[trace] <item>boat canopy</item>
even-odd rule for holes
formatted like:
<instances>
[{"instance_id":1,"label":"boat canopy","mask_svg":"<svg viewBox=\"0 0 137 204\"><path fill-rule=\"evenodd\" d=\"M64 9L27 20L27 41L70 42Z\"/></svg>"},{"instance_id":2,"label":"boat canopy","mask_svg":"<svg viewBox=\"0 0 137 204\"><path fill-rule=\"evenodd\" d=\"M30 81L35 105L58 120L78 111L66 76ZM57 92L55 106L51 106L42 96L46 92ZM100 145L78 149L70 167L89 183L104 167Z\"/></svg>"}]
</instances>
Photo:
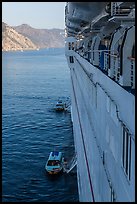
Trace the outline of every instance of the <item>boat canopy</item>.
<instances>
[{"instance_id":1,"label":"boat canopy","mask_svg":"<svg viewBox=\"0 0 137 204\"><path fill-rule=\"evenodd\" d=\"M62 153L60 152L54 151L50 153L48 161L49 160L57 160L61 161L62 157Z\"/></svg>"}]
</instances>

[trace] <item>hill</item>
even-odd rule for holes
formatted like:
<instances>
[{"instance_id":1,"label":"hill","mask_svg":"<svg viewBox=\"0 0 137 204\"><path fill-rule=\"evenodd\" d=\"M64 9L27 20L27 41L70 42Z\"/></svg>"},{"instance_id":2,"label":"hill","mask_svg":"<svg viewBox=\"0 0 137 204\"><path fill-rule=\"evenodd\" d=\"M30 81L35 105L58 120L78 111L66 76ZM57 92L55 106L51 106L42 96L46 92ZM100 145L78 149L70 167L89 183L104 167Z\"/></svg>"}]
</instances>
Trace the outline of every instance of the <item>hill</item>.
<instances>
[{"instance_id":1,"label":"hill","mask_svg":"<svg viewBox=\"0 0 137 204\"><path fill-rule=\"evenodd\" d=\"M38 48L38 46L33 43L28 37L24 36L16 31L15 29L7 25L6 23L2 22L2 51L8 51L15 50L13 51L20 50L33 50Z\"/></svg>"},{"instance_id":2,"label":"hill","mask_svg":"<svg viewBox=\"0 0 137 204\"><path fill-rule=\"evenodd\" d=\"M54 29L56 28L50 29L37 29L30 26L26 24L21 24L23 25L17 26L12 27L19 33L27 37L35 44L39 47L41 48L52 47L64 47L65 45L64 30L62 29Z\"/></svg>"}]
</instances>

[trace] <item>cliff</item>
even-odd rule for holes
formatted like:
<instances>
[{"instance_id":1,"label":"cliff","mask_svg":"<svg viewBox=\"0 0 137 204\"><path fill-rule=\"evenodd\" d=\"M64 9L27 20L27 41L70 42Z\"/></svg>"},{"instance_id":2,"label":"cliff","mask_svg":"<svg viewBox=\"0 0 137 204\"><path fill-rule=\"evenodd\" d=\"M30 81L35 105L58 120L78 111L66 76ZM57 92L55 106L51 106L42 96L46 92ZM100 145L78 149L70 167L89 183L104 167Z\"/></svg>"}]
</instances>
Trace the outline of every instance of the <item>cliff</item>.
<instances>
[{"instance_id":1,"label":"cliff","mask_svg":"<svg viewBox=\"0 0 137 204\"><path fill-rule=\"evenodd\" d=\"M31 50L36 49L39 47L33 43L28 37L24 36L16 31L16 30L9 26L5 23L3 21L2 26L2 51L8 51L15 50L13 51L20 50Z\"/></svg>"}]
</instances>

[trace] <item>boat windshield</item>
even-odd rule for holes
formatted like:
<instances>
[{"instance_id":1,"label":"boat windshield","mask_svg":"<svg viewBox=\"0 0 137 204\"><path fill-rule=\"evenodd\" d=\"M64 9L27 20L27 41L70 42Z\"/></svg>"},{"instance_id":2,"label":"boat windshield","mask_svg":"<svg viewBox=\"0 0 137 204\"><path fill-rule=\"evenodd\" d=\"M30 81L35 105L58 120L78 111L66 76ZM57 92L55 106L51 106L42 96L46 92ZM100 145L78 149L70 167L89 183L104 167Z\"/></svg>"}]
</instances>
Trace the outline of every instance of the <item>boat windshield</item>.
<instances>
[{"instance_id":1,"label":"boat windshield","mask_svg":"<svg viewBox=\"0 0 137 204\"><path fill-rule=\"evenodd\" d=\"M56 106L63 106L63 104L56 104Z\"/></svg>"},{"instance_id":2,"label":"boat windshield","mask_svg":"<svg viewBox=\"0 0 137 204\"><path fill-rule=\"evenodd\" d=\"M60 161L58 160L49 160L47 164L47 166L59 166L60 165Z\"/></svg>"}]
</instances>

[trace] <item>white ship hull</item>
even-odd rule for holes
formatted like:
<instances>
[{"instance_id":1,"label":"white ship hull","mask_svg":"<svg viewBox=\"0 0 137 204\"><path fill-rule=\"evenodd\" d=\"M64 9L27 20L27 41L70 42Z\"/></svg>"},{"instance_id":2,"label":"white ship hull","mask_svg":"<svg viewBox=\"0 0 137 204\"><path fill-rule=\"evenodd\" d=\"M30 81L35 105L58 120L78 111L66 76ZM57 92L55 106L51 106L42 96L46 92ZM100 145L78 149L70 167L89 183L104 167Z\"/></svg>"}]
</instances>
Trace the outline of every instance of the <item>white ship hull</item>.
<instances>
[{"instance_id":1,"label":"white ship hull","mask_svg":"<svg viewBox=\"0 0 137 204\"><path fill-rule=\"evenodd\" d=\"M77 175L79 195L79 202L131 202L135 201L135 143L134 139L135 131L135 124L134 120L135 116L135 98L133 94L122 86L109 76L107 75L101 70L91 63L90 59L84 59L83 55L75 49L69 49L66 44L66 56L70 70L71 80L71 92L72 110L71 112L73 120L73 124L75 148L77 156ZM72 39L68 37L67 40L68 43L73 42L73 37Z\"/></svg>"},{"instance_id":2,"label":"white ship hull","mask_svg":"<svg viewBox=\"0 0 137 204\"><path fill-rule=\"evenodd\" d=\"M121 163L122 157L120 160L119 155L121 155L122 143L122 133L121 124L122 118L126 119L125 123L130 124L133 133L134 131L134 122L133 124L135 101L133 96L107 77L99 70L98 70L77 54L74 53L75 57L75 62L72 67L68 61L68 63L71 69L72 99L72 112L75 146L77 154L77 171L79 195L79 200L81 201L89 202L93 201L100 202L111 201L112 193L111 185L115 190L119 201L128 202L132 201L131 198L134 198L135 193L134 188L135 188L134 179L129 184L125 175L124 175ZM133 161L134 161L134 139L132 142L132 151ZM131 169L131 175L135 175L134 163L133 163ZM87 75L92 73L92 79ZM128 188L128 194L126 189L126 188Z\"/></svg>"}]
</instances>

